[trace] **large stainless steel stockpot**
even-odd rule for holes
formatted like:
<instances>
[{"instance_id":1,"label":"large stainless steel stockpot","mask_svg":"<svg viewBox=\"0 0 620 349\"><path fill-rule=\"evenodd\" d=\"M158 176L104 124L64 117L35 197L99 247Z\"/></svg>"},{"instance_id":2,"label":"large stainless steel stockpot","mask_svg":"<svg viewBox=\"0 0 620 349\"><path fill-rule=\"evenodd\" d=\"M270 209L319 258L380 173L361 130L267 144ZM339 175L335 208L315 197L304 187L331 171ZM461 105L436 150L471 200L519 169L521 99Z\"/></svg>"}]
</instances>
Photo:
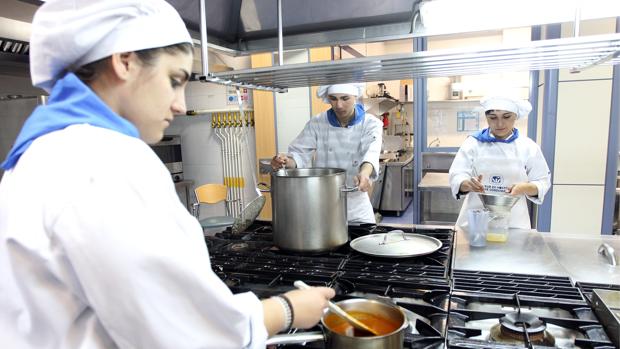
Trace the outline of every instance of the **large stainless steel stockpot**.
<instances>
[{"instance_id":1,"label":"large stainless steel stockpot","mask_svg":"<svg viewBox=\"0 0 620 349\"><path fill-rule=\"evenodd\" d=\"M284 250L306 252L320 252L334 249L348 242L347 217L347 206L346 193L357 188L346 188L346 170L334 168L310 168L308 169L283 169L273 172L271 176L272 211L274 241L275 245Z\"/></svg>"}]
</instances>

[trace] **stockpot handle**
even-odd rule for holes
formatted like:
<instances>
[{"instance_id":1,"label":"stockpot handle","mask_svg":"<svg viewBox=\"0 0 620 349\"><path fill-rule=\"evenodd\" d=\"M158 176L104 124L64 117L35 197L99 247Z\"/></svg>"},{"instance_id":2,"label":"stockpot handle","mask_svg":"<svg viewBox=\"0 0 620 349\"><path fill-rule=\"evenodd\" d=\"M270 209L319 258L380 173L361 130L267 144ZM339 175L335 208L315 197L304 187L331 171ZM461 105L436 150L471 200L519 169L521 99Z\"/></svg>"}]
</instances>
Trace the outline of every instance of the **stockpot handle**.
<instances>
[{"instance_id":1,"label":"stockpot handle","mask_svg":"<svg viewBox=\"0 0 620 349\"><path fill-rule=\"evenodd\" d=\"M302 344L308 342L313 342L321 340L325 340L324 332L314 331L315 332L296 333L290 334L276 335L271 337L267 339L266 344L267 345L292 344Z\"/></svg>"},{"instance_id":2,"label":"stockpot handle","mask_svg":"<svg viewBox=\"0 0 620 349\"><path fill-rule=\"evenodd\" d=\"M339 190L342 192L352 192L359 191L359 186L351 187L349 187L345 185Z\"/></svg>"}]
</instances>

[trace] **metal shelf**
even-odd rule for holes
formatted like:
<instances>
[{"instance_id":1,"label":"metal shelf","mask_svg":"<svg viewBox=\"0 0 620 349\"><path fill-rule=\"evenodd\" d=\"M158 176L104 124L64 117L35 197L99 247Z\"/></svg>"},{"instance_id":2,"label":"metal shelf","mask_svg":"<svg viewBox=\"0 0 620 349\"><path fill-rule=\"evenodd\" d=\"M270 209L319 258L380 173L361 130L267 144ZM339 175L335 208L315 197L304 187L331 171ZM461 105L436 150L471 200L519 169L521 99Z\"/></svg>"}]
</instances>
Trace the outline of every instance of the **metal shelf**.
<instances>
[{"instance_id":1,"label":"metal shelf","mask_svg":"<svg viewBox=\"0 0 620 349\"><path fill-rule=\"evenodd\" d=\"M479 48L427 51L403 54L311 63L295 64L215 73L198 77L202 81L279 92L286 92L288 88L303 87L337 83L378 81L493 73L568 68L576 72L598 64L620 64L620 34L611 34L547 40L534 41L518 45L504 46L492 48Z\"/></svg>"}]
</instances>

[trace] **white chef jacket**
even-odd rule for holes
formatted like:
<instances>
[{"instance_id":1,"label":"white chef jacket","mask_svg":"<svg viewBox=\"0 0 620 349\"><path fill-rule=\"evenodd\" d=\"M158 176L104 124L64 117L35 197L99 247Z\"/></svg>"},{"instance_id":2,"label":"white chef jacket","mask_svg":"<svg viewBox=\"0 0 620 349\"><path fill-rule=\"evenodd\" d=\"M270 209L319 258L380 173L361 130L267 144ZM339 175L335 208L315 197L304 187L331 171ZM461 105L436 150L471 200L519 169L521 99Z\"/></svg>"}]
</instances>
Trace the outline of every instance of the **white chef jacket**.
<instances>
[{"instance_id":1,"label":"white chef jacket","mask_svg":"<svg viewBox=\"0 0 620 349\"><path fill-rule=\"evenodd\" d=\"M512 182L527 182L535 184L538 189L538 196L534 197L526 196L528 200L540 205L546 193L550 187L550 171L539 146L528 137L520 136L510 143L496 142L481 142L473 137L468 137L460 148L449 170L449 177L451 189L453 196L458 199L460 186L463 181L481 173L480 168L484 165L495 161L503 163L497 167L502 169L498 177L513 178ZM530 229L531 227L526 201L521 197L511 211L509 227L513 228ZM483 206L478 194L473 192L466 195L465 200L455 225L464 226L467 222L467 209L483 208ZM483 176L483 181L490 179L486 172ZM474 168L478 169L476 174Z\"/></svg>"},{"instance_id":2,"label":"white chef jacket","mask_svg":"<svg viewBox=\"0 0 620 349\"><path fill-rule=\"evenodd\" d=\"M6 171L0 185L0 342L4 348L264 348L267 336L260 299L251 293L234 295L212 271L201 227L180 202L168 171L155 154L143 141L111 130L85 125L73 125L63 130L50 133L35 140L13 169Z\"/></svg>"},{"instance_id":3,"label":"white chef jacket","mask_svg":"<svg viewBox=\"0 0 620 349\"><path fill-rule=\"evenodd\" d=\"M341 168L346 170L348 187L354 185L353 179L359 172L360 167L365 161L373 165L373 172L370 179L374 181L378 178L379 166L379 159L382 143L382 134L383 124L379 119L370 114L365 114L363 121L349 127L335 127L330 124L327 117L327 112L323 112L309 120L300 134L293 140L288 149L289 153L295 161L298 168L321 167ZM367 192L356 191L347 194L347 216L349 223L376 223L372 206Z\"/></svg>"}]
</instances>

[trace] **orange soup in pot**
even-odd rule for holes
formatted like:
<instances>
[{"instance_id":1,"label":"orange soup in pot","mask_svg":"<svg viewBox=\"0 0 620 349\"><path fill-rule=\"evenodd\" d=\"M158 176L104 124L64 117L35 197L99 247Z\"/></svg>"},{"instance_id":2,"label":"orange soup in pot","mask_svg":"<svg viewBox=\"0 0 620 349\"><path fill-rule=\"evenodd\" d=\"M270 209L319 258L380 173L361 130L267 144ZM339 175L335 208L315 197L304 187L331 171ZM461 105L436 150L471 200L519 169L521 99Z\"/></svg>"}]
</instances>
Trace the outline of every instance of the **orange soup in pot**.
<instances>
[{"instance_id":1,"label":"orange soup in pot","mask_svg":"<svg viewBox=\"0 0 620 349\"><path fill-rule=\"evenodd\" d=\"M352 316L374 330L381 335L386 335L395 331L401 327L402 322L397 322L393 319L391 319L366 312L352 310L347 312ZM333 332L343 335L353 337L363 337L374 336L371 333L361 330L355 328L345 320L334 314L328 314L324 319L324 324Z\"/></svg>"}]
</instances>

